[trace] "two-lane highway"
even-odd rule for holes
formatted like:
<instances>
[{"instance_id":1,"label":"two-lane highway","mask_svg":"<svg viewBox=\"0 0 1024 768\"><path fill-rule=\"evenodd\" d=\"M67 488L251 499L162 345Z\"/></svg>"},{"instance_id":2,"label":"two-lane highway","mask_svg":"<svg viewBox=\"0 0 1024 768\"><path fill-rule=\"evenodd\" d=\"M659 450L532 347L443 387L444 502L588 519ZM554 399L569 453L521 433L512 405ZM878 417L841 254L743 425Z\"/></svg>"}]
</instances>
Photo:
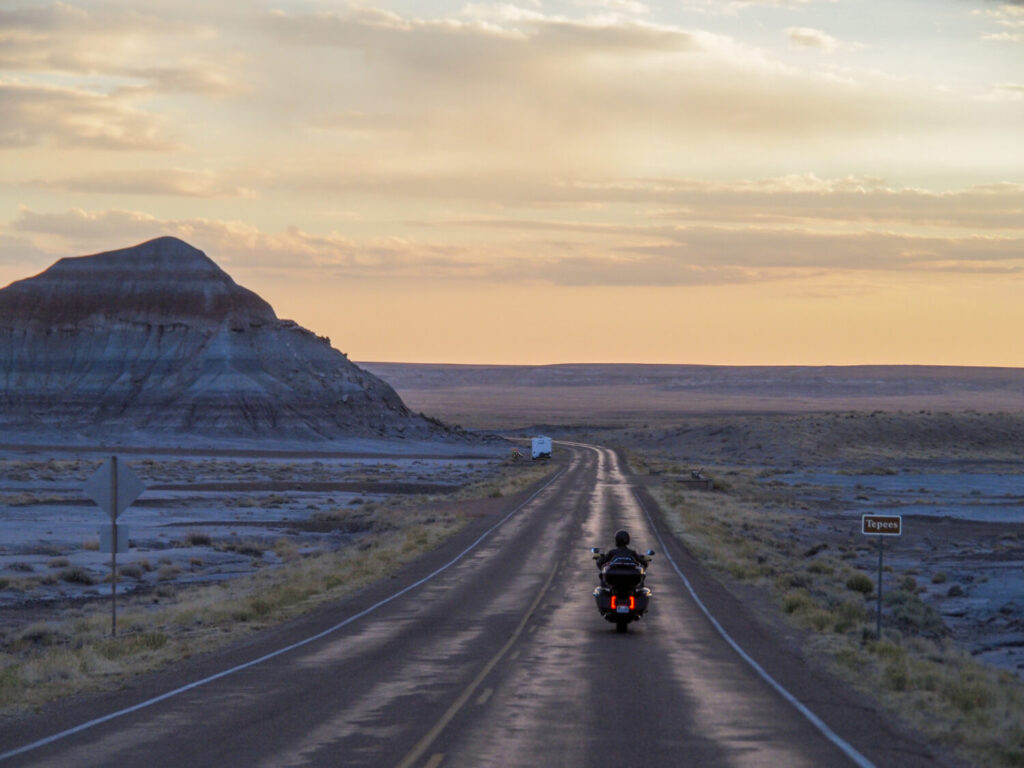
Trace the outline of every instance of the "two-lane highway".
<instances>
[{"instance_id":1,"label":"two-lane highway","mask_svg":"<svg viewBox=\"0 0 1024 768\"><path fill-rule=\"evenodd\" d=\"M683 592L662 551L651 566L648 584L655 591L650 612L623 636L599 616L590 594L596 582L596 569L586 549L591 545L610 546L614 531L623 527L631 532L636 549L659 548L655 534L612 450L575 445L576 450L591 451L596 463L583 516L578 514L559 572L514 661L493 675L493 694L486 703L468 710L456 727L432 746L432 754L441 766L623 766L641 760L651 765L723 766L814 766L851 764L838 748L789 707L729 648Z\"/></svg>"},{"instance_id":2,"label":"two-lane highway","mask_svg":"<svg viewBox=\"0 0 1024 768\"><path fill-rule=\"evenodd\" d=\"M52 727L33 719L10 725L0 737L0 749L9 765L85 766L390 766L617 767L638 761L658 766L840 766L873 764L792 702L727 642L690 593L658 530L611 449L576 444L560 446L569 456L563 471L518 507L428 572L377 586L373 603L349 600L332 609L350 612L313 635L289 641L271 652L260 648L249 661L201 677L158 700L142 686L133 700L96 698L91 721L71 732L57 717ZM655 593L649 614L622 636L598 615L591 595L597 575L588 547L609 545L615 529L627 527L637 548L659 550L647 580Z\"/></svg>"}]
</instances>

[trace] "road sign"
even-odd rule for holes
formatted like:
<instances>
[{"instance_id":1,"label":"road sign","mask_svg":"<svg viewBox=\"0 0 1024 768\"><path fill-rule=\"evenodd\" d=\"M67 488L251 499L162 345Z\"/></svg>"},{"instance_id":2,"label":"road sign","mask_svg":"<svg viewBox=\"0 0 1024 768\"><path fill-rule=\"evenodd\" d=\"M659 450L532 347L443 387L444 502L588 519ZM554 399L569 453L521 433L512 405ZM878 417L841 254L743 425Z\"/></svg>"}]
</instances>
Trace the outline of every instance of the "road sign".
<instances>
[{"instance_id":1,"label":"road sign","mask_svg":"<svg viewBox=\"0 0 1024 768\"><path fill-rule=\"evenodd\" d=\"M145 486L127 464L118 461L117 456L111 456L86 482L84 490L88 496L110 516L111 522L110 530L105 534L101 531L101 547L103 551L111 553L111 580L112 636L116 636L116 609L117 553L128 550L127 528L118 529L117 517L145 490Z\"/></svg>"},{"instance_id":2,"label":"road sign","mask_svg":"<svg viewBox=\"0 0 1024 768\"><path fill-rule=\"evenodd\" d=\"M128 551L129 547L129 534L128 527L124 525L119 525L108 527L105 526L99 529L100 552L111 553L112 549L111 543L114 535L112 529L116 530L117 542L117 553L124 553Z\"/></svg>"},{"instance_id":3,"label":"road sign","mask_svg":"<svg viewBox=\"0 0 1024 768\"><path fill-rule=\"evenodd\" d=\"M862 534L880 536L900 536L902 532L902 518L898 515L877 515L863 514L862 519ZM883 594L883 564L884 538L878 538L879 548L877 596L876 627L876 637L881 640L881 625Z\"/></svg>"},{"instance_id":4,"label":"road sign","mask_svg":"<svg viewBox=\"0 0 1024 768\"><path fill-rule=\"evenodd\" d=\"M85 483L85 493L110 515L115 518L137 499L146 488L135 473L126 463L116 461L116 457L110 457ZM113 469L116 465L116 483L112 481ZM114 503L116 492L116 506Z\"/></svg>"},{"instance_id":5,"label":"road sign","mask_svg":"<svg viewBox=\"0 0 1024 768\"><path fill-rule=\"evenodd\" d=\"M870 515L866 514L862 516L862 533L869 535L877 535L900 536L902 518L898 515Z\"/></svg>"}]
</instances>

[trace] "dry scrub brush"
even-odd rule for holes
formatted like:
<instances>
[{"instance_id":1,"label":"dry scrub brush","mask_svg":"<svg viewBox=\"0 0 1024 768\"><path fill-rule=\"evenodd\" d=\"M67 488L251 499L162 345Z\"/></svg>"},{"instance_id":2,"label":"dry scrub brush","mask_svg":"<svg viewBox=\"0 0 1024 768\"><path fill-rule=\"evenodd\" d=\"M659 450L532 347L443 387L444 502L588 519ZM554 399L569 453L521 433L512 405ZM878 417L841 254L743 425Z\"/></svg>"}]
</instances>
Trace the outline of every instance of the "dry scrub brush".
<instances>
[{"instance_id":1,"label":"dry scrub brush","mask_svg":"<svg viewBox=\"0 0 1024 768\"><path fill-rule=\"evenodd\" d=\"M809 648L834 662L830 668L899 716L904 717L935 742L950 746L974 764L993 766L1024 766L1024 684L1015 675L979 664L966 652L953 646L938 611L922 601L914 577L889 574L894 586L886 589L882 640L875 638L875 579L851 565L848 551L831 551L825 543L809 547L792 533L794 527L813 532L817 522L812 514L780 506L778 497L762 495L754 476L735 473L730 493L685 492L667 482L654 492L671 529L704 564L762 590L788 620L805 631ZM647 458L645 465L657 468L659 462Z\"/></svg>"},{"instance_id":2,"label":"dry scrub brush","mask_svg":"<svg viewBox=\"0 0 1024 768\"><path fill-rule=\"evenodd\" d=\"M359 535L339 550L301 554L294 542L282 538L270 543L252 539L211 543L215 546L261 559L270 550L281 560L281 564L235 580L204 585L178 586L169 583L180 574L180 566L163 559L157 567L155 593L124 597L118 612L118 637L111 638L109 608L103 601L64 612L59 620L33 625L0 640L0 712L25 711L52 699L83 691L112 687L128 676L159 668L191 655L217 647L309 609L322 602L338 598L386 576L460 529L467 521L455 502L487 495L493 486L484 481L443 498L400 498L325 515L343 525L349 516L359 518ZM555 469L551 466L510 467L489 483L497 483L503 493L516 493ZM140 578L155 568L149 561L142 561L125 576ZM203 536L188 535L195 542Z\"/></svg>"},{"instance_id":3,"label":"dry scrub brush","mask_svg":"<svg viewBox=\"0 0 1024 768\"><path fill-rule=\"evenodd\" d=\"M144 596L124 597L118 615L118 637L111 638L109 608L99 603L72 611L66 618L32 626L0 640L0 695L4 712L32 709L51 699L81 691L105 688L128 676L151 670L215 647L292 616L323 601L335 599L393 571L436 541L418 524L407 531L393 530L367 539L361 547L295 559L275 569L266 569L250 576L210 585L183 587L165 586L161 597ZM177 576L177 565L161 565L156 578L164 583Z\"/></svg>"}]
</instances>

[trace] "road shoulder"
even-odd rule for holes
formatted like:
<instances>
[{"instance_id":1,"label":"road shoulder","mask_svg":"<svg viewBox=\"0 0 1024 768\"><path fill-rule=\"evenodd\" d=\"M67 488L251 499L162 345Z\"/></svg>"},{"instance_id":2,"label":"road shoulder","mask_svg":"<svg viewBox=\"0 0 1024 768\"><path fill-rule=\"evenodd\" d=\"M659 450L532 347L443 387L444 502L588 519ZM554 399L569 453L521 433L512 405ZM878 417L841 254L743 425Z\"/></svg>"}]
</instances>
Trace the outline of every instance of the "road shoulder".
<instances>
[{"instance_id":1,"label":"road shoulder","mask_svg":"<svg viewBox=\"0 0 1024 768\"><path fill-rule=\"evenodd\" d=\"M700 599L733 640L776 681L841 737L878 766L899 765L903 768L922 768L939 765L948 768L966 768L967 764L945 751L941 751L899 720L898 715L882 711L879 704L828 671L827 660L808 652L808 634L788 624L756 588L730 580L705 568L685 545L672 533L656 500L640 483L633 486L644 507L648 510L672 558L689 581Z\"/></svg>"}]
</instances>

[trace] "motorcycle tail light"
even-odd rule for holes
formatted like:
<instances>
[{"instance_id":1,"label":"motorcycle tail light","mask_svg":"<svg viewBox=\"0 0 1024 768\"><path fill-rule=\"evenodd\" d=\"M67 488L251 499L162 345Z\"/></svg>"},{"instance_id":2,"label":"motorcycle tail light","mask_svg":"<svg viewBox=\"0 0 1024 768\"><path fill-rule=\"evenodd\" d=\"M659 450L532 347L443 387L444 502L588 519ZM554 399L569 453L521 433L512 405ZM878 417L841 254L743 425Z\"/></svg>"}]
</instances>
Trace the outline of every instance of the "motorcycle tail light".
<instances>
[{"instance_id":1,"label":"motorcycle tail light","mask_svg":"<svg viewBox=\"0 0 1024 768\"><path fill-rule=\"evenodd\" d=\"M611 595L611 601L610 606L612 610L615 610L617 606L617 599L615 595Z\"/></svg>"},{"instance_id":2,"label":"motorcycle tail light","mask_svg":"<svg viewBox=\"0 0 1024 768\"><path fill-rule=\"evenodd\" d=\"M630 611L635 610L635 596L631 595L629 598L629 607Z\"/></svg>"}]
</instances>

